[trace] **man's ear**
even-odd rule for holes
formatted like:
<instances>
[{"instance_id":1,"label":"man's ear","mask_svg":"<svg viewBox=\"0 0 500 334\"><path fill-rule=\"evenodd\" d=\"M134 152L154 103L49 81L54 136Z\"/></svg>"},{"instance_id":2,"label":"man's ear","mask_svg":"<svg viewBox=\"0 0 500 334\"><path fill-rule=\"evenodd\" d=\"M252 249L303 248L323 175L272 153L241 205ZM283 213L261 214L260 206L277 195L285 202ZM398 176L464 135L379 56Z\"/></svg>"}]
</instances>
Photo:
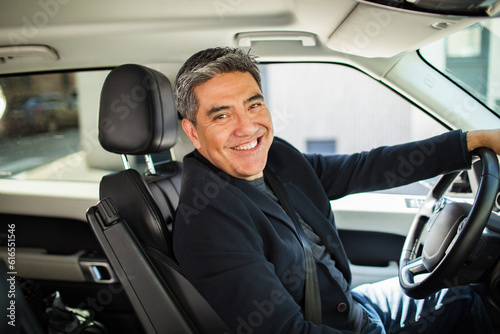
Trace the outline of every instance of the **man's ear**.
<instances>
[{"instance_id":1,"label":"man's ear","mask_svg":"<svg viewBox=\"0 0 500 334\"><path fill-rule=\"evenodd\" d=\"M201 147L200 143L198 139L198 136L196 128L192 122L185 118L183 119L182 120L182 127L184 131L190 139L196 149L198 149Z\"/></svg>"}]
</instances>

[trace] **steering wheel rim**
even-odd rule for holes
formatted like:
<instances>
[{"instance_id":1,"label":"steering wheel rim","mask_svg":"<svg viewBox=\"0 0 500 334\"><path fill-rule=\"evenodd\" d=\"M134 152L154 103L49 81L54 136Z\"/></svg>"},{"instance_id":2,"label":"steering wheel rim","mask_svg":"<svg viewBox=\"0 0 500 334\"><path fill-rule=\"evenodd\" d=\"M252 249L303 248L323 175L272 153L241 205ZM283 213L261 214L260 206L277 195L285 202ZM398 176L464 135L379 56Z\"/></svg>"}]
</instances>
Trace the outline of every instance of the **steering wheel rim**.
<instances>
[{"instance_id":1,"label":"steering wheel rim","mask_svg":"<svg viewBox=\"0 0 500 334\"><path fill-rule=\"evenodd\" d=\"M491 150L484 148L480 148L473 151L474 155L479 157L481 164L481 176L478 189L472 206L466 218L459 226L456 234L447 248L443 257L435 267L429 271L424 264L422 256L417 256L422 232L427 223L434 213L435 205L458 175L458 172L443 175L429 192L422 206L414 218L402 250L399 269L399 283L405 294L412 298L419 299L424 298L447 286L448 281L455 276L475 247L486 225L497 196L499 185L499 165L496 154ZM420 274L429 274L423 279L415 282L415 277Z\"/></svg>"}]
</instances>

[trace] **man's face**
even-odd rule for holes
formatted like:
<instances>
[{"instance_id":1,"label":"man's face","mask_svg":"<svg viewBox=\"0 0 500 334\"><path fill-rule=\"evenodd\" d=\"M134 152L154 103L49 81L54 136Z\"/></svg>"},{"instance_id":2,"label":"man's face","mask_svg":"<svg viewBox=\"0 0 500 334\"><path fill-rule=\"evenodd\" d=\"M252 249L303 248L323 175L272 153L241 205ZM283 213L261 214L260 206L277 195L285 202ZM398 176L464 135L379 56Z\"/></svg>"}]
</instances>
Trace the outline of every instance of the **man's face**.
<instances>
[{"instance_id":1,"label":"man's face","mask_svg":"<svg viewBox=\"0 0 500 334\"><path fill-rule=\"evenodd\" d=\"M196 149L215 166L232 176L243 179L250 180L263 176L262 172L266 164L268 152L273 139L273 127L270 113L266 106L261 90L252 75L248 72L231 72L217 75L194 89L199 103L199 108L196 115L197 124L196 128L187 118L182 121L183 128L193 143Z\"/></svg>"}]
</instances>

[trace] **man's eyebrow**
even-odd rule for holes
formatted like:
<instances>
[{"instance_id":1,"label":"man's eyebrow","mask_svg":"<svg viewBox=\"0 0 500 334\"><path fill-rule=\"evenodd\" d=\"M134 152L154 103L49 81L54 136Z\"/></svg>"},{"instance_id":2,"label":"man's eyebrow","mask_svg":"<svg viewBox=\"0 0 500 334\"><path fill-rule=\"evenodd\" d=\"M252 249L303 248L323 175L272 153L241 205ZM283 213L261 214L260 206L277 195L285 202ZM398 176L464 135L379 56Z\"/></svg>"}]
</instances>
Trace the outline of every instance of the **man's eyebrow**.
<instances>
[{"instance_id":1,"label":"man's eyebrow","mask_svg":"<svg viewBox=\"0 0 500 334\"><path fill-rule=\"evenodd\" d=\"M229 109L229 106L218 106L210 108L207 112L207 116L210 116L220 111L224 110Z\"/></svg>"},{"instance_id":2,"label":"man's eyebrow","mask_svg":"<svg viewBox=\"0 0 500 334\"><path fill-rule=\"evenodd\" d=\"M264 100L264 96L262 94L258 93L256 94L245 101L245 103L247 103L257 100Z\"/></svg>"},{"instance_id":3,"label":"man's eyebrow","mask_svg":"<svg viewBox=\"0 0 500 334\"><path fill-rule=\"evenodd\" d=\"M231 108L228 106L223 106L225 105L221 106L215 106L211 108L207 111L207 116L210 116L220 111L225 110ZM256 100L264 100L264 96L262 94L258 93L254 95L246 100L245 99L245 104L249 103Z\"/></svg>"}]
</instances>

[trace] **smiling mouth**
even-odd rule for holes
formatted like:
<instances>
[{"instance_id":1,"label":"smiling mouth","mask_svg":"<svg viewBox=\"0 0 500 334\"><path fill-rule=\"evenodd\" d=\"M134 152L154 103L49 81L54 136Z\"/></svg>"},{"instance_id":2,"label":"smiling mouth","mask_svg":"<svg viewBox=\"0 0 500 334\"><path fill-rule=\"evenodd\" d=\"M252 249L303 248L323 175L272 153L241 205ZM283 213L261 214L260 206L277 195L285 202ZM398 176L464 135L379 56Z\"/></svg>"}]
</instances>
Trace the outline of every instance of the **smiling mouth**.
<instances>
[{"instance_id":1,"label":"smiling mouth","mask_svg":"<svg viewBox=\"0 0 500 334\"><path fill-rule=\"evenodd\" d=\"M250 142L240 146L232 147L232 149L242 151L246 150L250 150L256 147L260 141L261 138L260 137Z\"/></svg>"}]
</instances>

